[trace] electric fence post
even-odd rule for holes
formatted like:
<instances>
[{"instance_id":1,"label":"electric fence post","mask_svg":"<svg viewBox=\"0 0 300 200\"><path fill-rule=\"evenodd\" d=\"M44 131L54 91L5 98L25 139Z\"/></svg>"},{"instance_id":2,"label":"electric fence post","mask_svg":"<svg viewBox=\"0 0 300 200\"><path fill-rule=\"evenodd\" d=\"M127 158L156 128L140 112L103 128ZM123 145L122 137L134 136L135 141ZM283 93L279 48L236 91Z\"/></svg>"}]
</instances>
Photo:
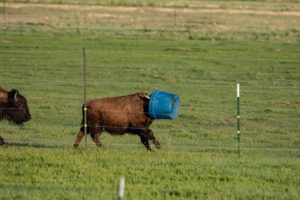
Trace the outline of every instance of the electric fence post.
<instances>
[{"instance_id":1,"label":"electric fence post","mask_svg":"<svg viewBox=\"0 0 300 200\"><path fill-rule=\"evenodd\" d=\"M125 189L125 177L121 177L119 181L118 190L118 200L123 200Z\"/></svg>"},{"instance_id":2,"label":"electric fence post","mask_svg":"<svg viewBox=\"0 0 300 200\"><path fill-rule=\"evenodd\" d=\"M238 147L237 151L239 157L240 155L240 85L241 84L237 83L237 135L236 139L238 143Z\"/></svg>"},{"instance_id":3,"label":"electric fence post","mask_svg":"<svg viewBox=\"0 0 300 200\"><path fill-rule=\"evenodd\" d=\"M84 107L83 105L84 119L83 125L84 127L85 143L85 148L87 148L87 116L86 99L86 52L84 47L83 50L83 74L84 90Z\"/></svg>"}]
</instances>

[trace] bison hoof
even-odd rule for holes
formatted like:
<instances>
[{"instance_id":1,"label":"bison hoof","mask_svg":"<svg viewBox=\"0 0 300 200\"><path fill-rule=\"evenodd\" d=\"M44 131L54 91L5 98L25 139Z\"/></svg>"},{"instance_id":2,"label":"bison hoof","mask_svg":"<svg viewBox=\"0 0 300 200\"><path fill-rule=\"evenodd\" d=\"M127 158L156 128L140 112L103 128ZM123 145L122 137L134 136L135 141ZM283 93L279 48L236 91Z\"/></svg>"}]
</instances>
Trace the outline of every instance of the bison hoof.
<instances>
[{"instance_id":1,"label":"bison hoof","mask_svg":"<svg viewBox=\"0 0 300 200\"><path fill-rule=\"evenodd\" d=\"M6 145L6 144L2 138L0 136L0 147L5 147Z\"/></svg>"},{"instance_id":2,"label":"bison hoof","mask_svg":"<svg viewBox=\"0 0 300 200\"><path fill-rule=\"evenodd\" d=\"M149 146L147 149L148 152L153 152L151 148Z\"/></svg>"},{"instance_id":3,"label":"bison hoof","mask_svg":"<svg viewBox=\"0 0 300 200\"><path fill-rule=\"evenodd\" d=\"M154 144L157 149L161 149L160 142L156 140L155 139Z\"/></svg>"},{"instance_id":4,"label":"bison hoof","mask_svg":"<svg viewBox=\"0 0 300 200\"><path fill-rule=\"evenodd\" d=\"M96 143L97 148L98 147L102 147L102 145L99 141L99 143Z\"/></svg>"},{"instance_id":5,"label":"bison hoof","mask_svg":"<svg viewBox=\"0 0 300 200\"><path fill-rule=\"evenodd\" d=\"M0 143L0 147L4 147L2 148L7 147L9 146L7 144L3 142L4 143Z\"/></svg>"}]
</instances>

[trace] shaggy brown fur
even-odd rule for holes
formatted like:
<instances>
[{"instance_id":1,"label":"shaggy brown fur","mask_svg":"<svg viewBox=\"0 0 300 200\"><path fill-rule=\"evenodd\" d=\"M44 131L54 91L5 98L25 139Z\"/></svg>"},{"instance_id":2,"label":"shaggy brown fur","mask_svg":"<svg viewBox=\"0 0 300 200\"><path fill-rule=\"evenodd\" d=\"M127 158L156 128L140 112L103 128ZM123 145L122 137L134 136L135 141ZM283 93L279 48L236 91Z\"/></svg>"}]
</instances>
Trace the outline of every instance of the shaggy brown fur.
<instances>
[{"instance_id":1,"label":"shaggy brown fur","mask_svg":"<svg viewBox=\"0 0 300 200\"><path fill-rule=\"evenodd\" d=\"M99 132L101 135L101 131L106 131L114 135L121 135L127 133L135 134L140 137L141 141L148 150L151 150L148 140L152 140L156 147L160 149L160 143L155 137L153 133L149 128L153 120L147 115L148 109L149 97L144 93L138 93L125 96L98 99L92 100L86 103L87 113L87 132L90 133L93 140L97 146L101 146L99 139ZM84 135L84 126L82 126L77 136L74 146L75 148L79 146L81 140ZM84 118L84 111L83 113L83 120Z\"/></svg>"},{"instance_id":2,"label":"shaggy brown fur","mask_svg":"<svg viewBox=\"0 0 300 200\"><path fill-rule=\"evenodd\" d=\"M26 100L17 90L13 89L9 92L0 87L0 120L5 119L6 119L13 122L17 124L21 124L31 119L31 115L30 115ZM0 137L0 146L5 145L5 143L2 137Z\"/></svg>"}]
</instances>

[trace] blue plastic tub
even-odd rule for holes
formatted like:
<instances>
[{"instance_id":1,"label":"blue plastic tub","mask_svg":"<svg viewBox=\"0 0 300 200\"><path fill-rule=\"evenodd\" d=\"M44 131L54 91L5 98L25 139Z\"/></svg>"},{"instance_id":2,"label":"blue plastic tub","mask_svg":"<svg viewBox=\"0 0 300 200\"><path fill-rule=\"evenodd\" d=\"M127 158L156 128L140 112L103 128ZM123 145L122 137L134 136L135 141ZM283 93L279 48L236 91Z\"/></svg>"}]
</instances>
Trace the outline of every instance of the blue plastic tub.
<instances>
[{"instance_id":1,"label":"blue plastic tub","mask_svg":"<svg viewBox=\"0 0 300 200\"><path fill-rule=\"evenodd\" d=\"M151 93L150 97L149 108L149 114L151 118L156 119L175 119L178 117L180 109L180 100L179 96L163 91L159 90L156 90Z\"/></svg>"}]
</instances>

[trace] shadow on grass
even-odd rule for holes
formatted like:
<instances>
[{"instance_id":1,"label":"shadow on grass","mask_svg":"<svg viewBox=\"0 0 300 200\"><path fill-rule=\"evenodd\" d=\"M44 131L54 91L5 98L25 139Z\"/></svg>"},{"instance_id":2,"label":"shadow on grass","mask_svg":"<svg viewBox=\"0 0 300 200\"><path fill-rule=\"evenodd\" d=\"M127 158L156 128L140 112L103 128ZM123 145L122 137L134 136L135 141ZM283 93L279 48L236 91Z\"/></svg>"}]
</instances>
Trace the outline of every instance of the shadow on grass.
<instances>
[{"instance_id":1,"label":"shadow on grass","mask_svg":"<svg viewBox=\"0 0 300 200\"><path fill-rule=\"evenodd\" d=\"M19 148L25 147L42 148L73 148L71 143L70 145L64 144L48 144L32 143L27 143L23 142L25 143L11 142L7 142L7 147L21 147Z\"/></svg>"}]
</instances>

